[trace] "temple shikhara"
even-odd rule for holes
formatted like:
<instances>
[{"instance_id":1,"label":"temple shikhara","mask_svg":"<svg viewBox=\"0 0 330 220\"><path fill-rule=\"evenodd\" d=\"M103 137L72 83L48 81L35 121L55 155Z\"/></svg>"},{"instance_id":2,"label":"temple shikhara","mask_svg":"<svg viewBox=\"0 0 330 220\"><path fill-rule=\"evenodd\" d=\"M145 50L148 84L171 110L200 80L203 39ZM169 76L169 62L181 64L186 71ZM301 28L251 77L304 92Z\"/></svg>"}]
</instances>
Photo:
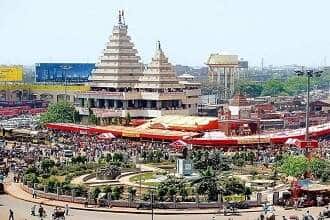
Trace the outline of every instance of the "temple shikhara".
<instances>
[{"instance_id":1,"label":"temple shikhara","mask_svg":"<svg viewBox=\"0 0 330 220\"><path fill-rule=\"evenodd\" d=\"M89 83L91 90L87 92L80 93L77 97L78 109L81 115L89 115L91 110L98 118L126 117L128 114L133 118L152 118L167 115L197 115L197 110L198 100L201 92L199 84L190 80L182 80L178 78L172 65L164 53L159 40L156 44L155 52L150 63L146 67L140 60L140 58L128 33L128 27L125 21L124 12L120 10L118 18L118 24L113 27L112 35L110 37L96 67L93 71Z\"/></svg>"}]
</instances>

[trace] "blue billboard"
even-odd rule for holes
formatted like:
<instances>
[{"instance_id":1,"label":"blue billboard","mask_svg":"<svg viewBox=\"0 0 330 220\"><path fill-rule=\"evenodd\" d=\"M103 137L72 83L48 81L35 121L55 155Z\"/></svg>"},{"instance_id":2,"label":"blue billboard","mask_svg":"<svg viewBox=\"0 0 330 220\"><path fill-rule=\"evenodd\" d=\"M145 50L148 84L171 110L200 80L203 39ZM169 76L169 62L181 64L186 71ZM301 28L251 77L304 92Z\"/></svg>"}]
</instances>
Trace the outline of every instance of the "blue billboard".
<instances>
[{"instance_id":1,"label":"blue billboard","mask_svg":"<svg viewBox=\"0 0 330 220\"><path fill-rule=\"evenodd\" d=\"M69 83L74 83L87 82L89 77L90 76L92 71L95 67L95 63L37 63L35 66L36 78L36 82L57 83L57 82L62 83L66 82Z\"/></svg>"}]
</instances>

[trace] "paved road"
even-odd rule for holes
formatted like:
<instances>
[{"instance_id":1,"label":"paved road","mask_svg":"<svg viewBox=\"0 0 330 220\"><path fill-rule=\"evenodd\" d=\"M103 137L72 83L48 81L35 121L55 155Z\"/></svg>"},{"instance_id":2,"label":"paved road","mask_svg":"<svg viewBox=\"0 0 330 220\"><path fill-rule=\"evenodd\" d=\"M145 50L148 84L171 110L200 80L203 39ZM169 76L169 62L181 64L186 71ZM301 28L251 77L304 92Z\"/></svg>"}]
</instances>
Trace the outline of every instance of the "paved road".
<instances>
[{"instance_id":1,"label":"paved road","mask_svg":"<svg viewBox=\"0 0 330 220\"><path fill-rule=\"evenodd\" d=\"M32 217L30 214L30 208L32 207L32 203L20 200L12 197L8 195L0 195L0 220L7 220L10 207L14 212L15 220L39 220L39 217ZM102 220L125 220L129 219L138 220L144 220L151 219L151 215L141 214L124 214L120 213L98 212L90 211L74 210L70 210L70 215L65 219L70 220L89 220L93 219ZM229 216L207 214L203 215L188 215L175 215L177 216L158 215L154 216L154 220L166 220L170 219L187 220L228 220ZM282 219L282 215L287 215L285 216L293 215L294 213L301 217L306 210L292 211L294 210L285 210L277 208L276 212L277 214L276 219ZM245 213L241 216L230 216L234 220L256 220L260 213ZM310 209L311 213L315 216L325 208L319 207L315 207ZM48 215L44 220L50 220L53 207L44 206Z\"/></svg>"},{"instance_id":2,"label":"paved road","mask_svg":"<svg viewBox=\"0 0 330 220\"><path fill-rule=\"evenodd\" d=\"M0 220L7 220L10 207L14 212L15 220L36 220L41 218L35 217L30 216L30 208L32 207L32 203L16 199L8 195L0 195ZM102 220L126 220L130 219L139 220L144 220L151 219L151 215L137 214L128 214L101 212L86 211L76 210L70 210L70 215L65 219L72 220L89 220L93 219ZM172 218L183 220L201 220L200 216L198 215L193 216L193 215L168 216L158 216L158 215L153 218L156 220L168 220L169 218L174 219ZM51 219L50 215L53 209L53 207L44 206L45 209L48 216L43 219L47 220ZM212 219L212 215L203 215L203 219Z\"/></svg>"}]
</instances>

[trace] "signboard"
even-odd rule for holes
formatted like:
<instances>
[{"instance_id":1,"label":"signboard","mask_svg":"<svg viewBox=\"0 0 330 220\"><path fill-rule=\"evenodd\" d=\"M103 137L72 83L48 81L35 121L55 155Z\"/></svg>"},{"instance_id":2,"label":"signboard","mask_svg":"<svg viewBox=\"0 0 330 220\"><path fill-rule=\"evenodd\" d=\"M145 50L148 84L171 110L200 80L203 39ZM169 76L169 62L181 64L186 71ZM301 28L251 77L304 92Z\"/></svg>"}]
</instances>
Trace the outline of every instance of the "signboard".
<instances>
[{"instance_id":1,"label":"signboard","mask_svg":"<svg viewBox=\"0 0 330 220\"><path fill-rule=\"evenodd\" d=\"M90 76L92 71L95 67L95 63L38 63L35 65L36 77L36 82L58 82L62 83L65 82L72 83L87 82L89 77Z\"/></svg>"},{"instance_id":2,"label":"signboard","mask_svg":"<svg viewBox=\"0 0 330 220\"><path fill-rule=\"evenodd\" d=\"M22 81L23 77L23 67L21 66L0 66L0 82L5 82L18 81Z\"/></svg>"},{"instance_id":3,"label":"signboard","mask_svg":"<svg viewBox=\"0 0 330 220\"><path fill-rule=\"evenodd\" d=\"M177 159L176 166L177 174L181 175L182 176L188 176L192 174L192 164L190 160L182 159Z\"/></svg>"}]
</instances>

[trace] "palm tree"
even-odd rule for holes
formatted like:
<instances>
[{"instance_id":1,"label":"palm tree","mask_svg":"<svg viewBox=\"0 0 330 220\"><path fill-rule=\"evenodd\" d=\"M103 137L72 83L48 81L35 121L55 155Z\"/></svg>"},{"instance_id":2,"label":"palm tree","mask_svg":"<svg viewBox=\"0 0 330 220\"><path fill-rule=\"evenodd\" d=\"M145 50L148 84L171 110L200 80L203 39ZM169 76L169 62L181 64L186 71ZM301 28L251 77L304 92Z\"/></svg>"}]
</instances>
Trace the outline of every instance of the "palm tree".
<instances>
[{"instance_id":1,"label":"palm tree","mask_svg":"<svg viewBox=\"0 0 330 220\"><path fill-rule=\"evenodd\" d=\"M193 182L192 181L192 185L197 185L197 190L198 194L205 195L207 195L209 201L214 201L218 199L218 193L222 191L223 191L219 184L218 183L218 179L215 172L213 170L210 166L204 171L201 171L201 177Z\"/></svg>"}]
</instances>

